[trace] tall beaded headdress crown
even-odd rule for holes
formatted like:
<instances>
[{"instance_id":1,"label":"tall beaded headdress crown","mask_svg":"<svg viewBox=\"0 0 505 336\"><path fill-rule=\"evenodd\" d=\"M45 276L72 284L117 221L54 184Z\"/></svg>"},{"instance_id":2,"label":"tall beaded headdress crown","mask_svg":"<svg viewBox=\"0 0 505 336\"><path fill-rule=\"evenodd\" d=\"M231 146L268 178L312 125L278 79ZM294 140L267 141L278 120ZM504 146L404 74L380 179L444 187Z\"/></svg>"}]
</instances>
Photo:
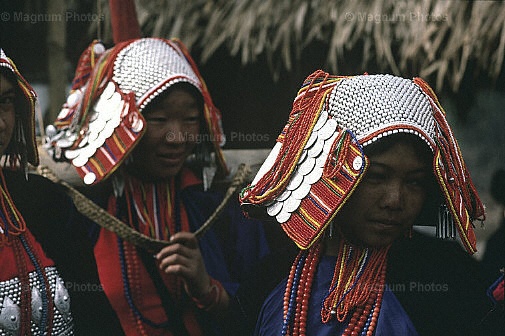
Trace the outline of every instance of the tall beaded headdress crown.
<instances>
[{"instance_id":1,"label":"tall beaded headdress crown","mask_svg":"<svg viewBox=\"0 0 505 336\"><path fill-rule=\"evenodd\" d=\"M252 216L260 212L277 221L292 240L302 249L309 248L325 229L361 180L368 166L368 160L362 148L383 137L400 132L414 134L425 141L434 154L433 170L446 204L466 249L472 253L476 251L476 242L472 224L473 219L484 219L484 210L465 165L455 138L445 118L445 114L431 88L420 78L410 80L389 75L332 76L322 71L317 71L307 78L294 101L290 116L274 147L250 185L243 190L240 196L242 208Z\"/></svg>"}]
</instances>

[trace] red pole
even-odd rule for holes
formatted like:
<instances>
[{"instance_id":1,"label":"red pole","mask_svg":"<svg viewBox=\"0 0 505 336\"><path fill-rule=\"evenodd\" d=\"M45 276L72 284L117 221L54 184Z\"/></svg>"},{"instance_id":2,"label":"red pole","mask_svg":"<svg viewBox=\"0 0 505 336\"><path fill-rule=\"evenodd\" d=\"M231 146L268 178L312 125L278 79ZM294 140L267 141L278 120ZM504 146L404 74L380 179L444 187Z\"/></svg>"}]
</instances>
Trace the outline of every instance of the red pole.
<instances>
[{"instance_id":1,"label":"red pole","mask_svg":"<svg viewBox=\"0 0 505 336\"><path fill-rule=\"evenodd\" d=\"M127 40L141 37L141 32L136 12L134 0L109 0L110 13L113 37L114 44Z\"/></svg>"}]
</instances>

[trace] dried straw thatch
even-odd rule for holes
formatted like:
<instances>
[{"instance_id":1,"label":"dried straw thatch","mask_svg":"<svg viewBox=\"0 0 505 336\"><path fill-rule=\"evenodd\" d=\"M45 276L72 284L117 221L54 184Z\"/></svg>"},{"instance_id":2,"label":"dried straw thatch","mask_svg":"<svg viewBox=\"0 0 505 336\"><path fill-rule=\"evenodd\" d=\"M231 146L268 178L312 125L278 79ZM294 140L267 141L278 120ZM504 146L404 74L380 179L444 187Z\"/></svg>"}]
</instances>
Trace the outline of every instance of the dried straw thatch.
<instances>
[{"instance_id":1,"label":"dried straw thatch","mask_svg":"<svg viewBox=\"0 0 505 336\"><path fill-rule=\"evenodd\" d=\"M197 48L202 51L200 61L205 63L220 47L225 47L232 56L240 55L243 64L254 62L260 55L269 60L275 74L284 69L291 70L305 48L316 42L325 46L327 69L337 73L339 65L346 57L360 57L364 70L369 65L397 74L416 73L423 77L436 78L437 90L447 83L454 92L458 89L468 65L472 64L475 70L492 80L497 78L503 68L505 47L505 2L500 1L418 0L361 0L347 1L323 0L136 0L137 11L143 33L148 36L179 37L191 48ZM103 26L105 41L110 35L107 21ZM107 0L102 0L102 9L107 18Z\"/></svg>"}]
</instances>

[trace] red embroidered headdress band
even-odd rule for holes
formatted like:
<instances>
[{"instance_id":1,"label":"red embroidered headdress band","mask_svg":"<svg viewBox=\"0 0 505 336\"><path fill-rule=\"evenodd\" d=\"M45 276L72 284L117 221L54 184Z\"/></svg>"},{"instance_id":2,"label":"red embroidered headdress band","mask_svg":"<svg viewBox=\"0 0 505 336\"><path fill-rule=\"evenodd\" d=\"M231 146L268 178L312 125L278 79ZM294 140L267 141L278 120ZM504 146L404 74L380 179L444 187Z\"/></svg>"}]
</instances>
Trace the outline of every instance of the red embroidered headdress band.
<instances>
[{"instance_id":1,"label":"red embroidered headdress band","mask_svg":"<svg viewBox=\"0 0 505 336\"><path fill-rule=\"evenodd\" d=\"M204 104L204 119L212 144L218 168L224 173L228 172L221 149L225 142L220 112L214 105L206 86L185 46L178 39L143 38L122 42L107 51L99 42L93 42L81 56L75 76L72 90L57 119L47 130L48 141L46 147L52 158L71 162L86 184L94 184L108 177L120 164L139 141L145 130L145 121L141 113L151 101L175 83L186 82L196 87L203 96Z\"/></svg>"},{"instance_id":2,"label":"red embroidered headdress band","mask_svg":"<svg viewBox=\"0 0 505 336\"><path fill-rule=\"evenodd\" d=\"M306 79L294 101L288 122L279 136L274 147L250 185L243 190L240 196L242 207L250 216L255 216L258 212L266 215L278 222L290 238L302 249L309 248L323 232L360 181L369 165L362 148L381 138L398 132L411 133L423 139L434 153L433 170L464 246L471 253L476 252L476 241L472 224L475 219L484 220L484 210L463 160L458 145L446 120L444 112L431 88L420 78L410 80L389 75L332 76L322 71L317 71Z\"/></svg>"},{"instance_id":3,"label":"red embroidered headdress band","mask_svg":"<svg viewBox=\"0 0 505 336\"><path fill-rule=\"evenodd\" d=\"M17 82L15 83L23 93L26 104L26 111L20 111L16 110L17 116L18 114L22 122L22 129L24 136L24 140L25 144L21 144L26 148L26 161L37 167L39 160L37 149L35 134L35 106L37 97L35 92L31 86L20 73L11 59L7 57L4 51L0 47L0 67L7 69L12 72ZM5 153L8 154L24 155L22 153Z\"/></svg>"}]
</instances>

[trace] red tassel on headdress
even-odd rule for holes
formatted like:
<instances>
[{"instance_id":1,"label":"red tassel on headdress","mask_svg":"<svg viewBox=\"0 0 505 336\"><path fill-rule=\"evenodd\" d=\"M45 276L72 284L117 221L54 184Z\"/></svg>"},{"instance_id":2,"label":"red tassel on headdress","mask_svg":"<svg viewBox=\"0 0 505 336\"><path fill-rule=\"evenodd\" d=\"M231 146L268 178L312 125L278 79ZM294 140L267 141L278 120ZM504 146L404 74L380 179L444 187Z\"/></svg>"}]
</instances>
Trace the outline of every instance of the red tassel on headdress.
<instances>
[{"instance_id":1,"label":"red tassel on headdress","mask_svg":"<svg viewBox=\"0 0 505 336\"><path fill-rule=\"evenodd\" d=\"M472 254L476 252L476 238L473 228L473 220L485 221L485 210L465 164L459 146L445 117L445 112L440 104L436 95L429 85L422 78L414 78L413 82L417 84L430 98L430 102L434 111L434 117L437 123L437 131L436 140L438 144L435 154L434 168L436 177L444 195L448 208L452 215L464 246L468 252Z\"/></svg>"},{"instance_id":2,"label":"red tassel on headdress","mask_svg":"<svg viewBox=\"0 0 505 336\"><path fill-rule=\"evenodd\" d=\"M101 43L97 40L94 40L85 50L81 55L78 62L72 84L72 90L80 89L85 85L88 80L90 75L93 70L98 59L103 53L105 49Z\"/></svg>"},{"instance_id":3,"label":"red tassel on headdress","mask_svg":"<svg viewBox=\"0 0 505 336\"><path fill-rule=\"evenodd\" d=\"M109 0L110 13L113 37L114 44L131 39L141 38L141 31L136 12L134 0Z\"/></svg>"}]
</instances>

